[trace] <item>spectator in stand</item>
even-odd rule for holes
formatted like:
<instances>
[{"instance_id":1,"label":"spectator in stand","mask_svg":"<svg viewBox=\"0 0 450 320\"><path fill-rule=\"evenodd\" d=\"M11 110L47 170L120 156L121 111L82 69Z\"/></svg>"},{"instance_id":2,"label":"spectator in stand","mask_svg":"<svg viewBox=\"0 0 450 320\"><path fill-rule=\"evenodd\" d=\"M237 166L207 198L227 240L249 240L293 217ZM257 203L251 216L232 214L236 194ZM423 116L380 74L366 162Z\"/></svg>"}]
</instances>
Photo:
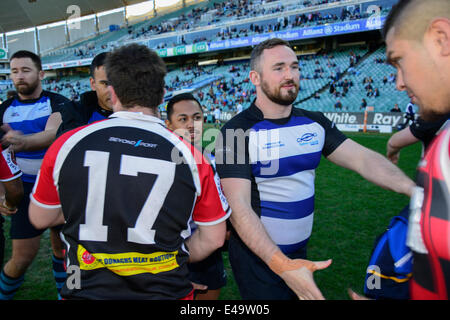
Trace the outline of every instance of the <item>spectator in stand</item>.
<instances>
[{"instance_id":1,"label":"spectator in stand","mask_svg":"<svg viewBox=\"0 0 450 320\"><path fill-rule=\"evenodd\" d=\"M213 113L214 119L214 123L216 124L220 124L221 110L219 106L216 106L216 107Z\"/></svg>"},{"instance_id":2,"label":"spectator in stand","mask_svg":"<svg viewBox=\"0 0 450 320\"><path fill-rule=\"evenodd\" d=\"M363 97L362 102L360 106L360 109L362 110L366 110L365 109L367 106L367 102Z\"/></svg>"},{"instance_id":3,"label":"spectator in stand","mask_svg":"<svg viewBox=\"0 0 450 320\"><path fill-rule=\"evenodd\" d=\"M391 108L390 112L401 112L400 108L399 107L397 102L392 109Z\"/></svg>"}]
</instances>

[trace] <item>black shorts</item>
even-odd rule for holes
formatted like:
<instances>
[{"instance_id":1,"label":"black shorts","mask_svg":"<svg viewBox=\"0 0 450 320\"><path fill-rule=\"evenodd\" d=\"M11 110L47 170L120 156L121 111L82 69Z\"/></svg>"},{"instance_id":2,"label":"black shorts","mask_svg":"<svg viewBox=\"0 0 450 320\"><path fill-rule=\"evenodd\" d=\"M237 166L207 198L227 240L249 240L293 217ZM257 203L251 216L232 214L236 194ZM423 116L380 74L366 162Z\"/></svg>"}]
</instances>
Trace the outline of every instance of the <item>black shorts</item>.
<instances>
[{"instance_id":1,"label":"black shorts","mask_svg":"<svg viewBox=\"0 0 450 320\"><path fill-rule=\"evenodd\" d=\"M258 257L235 235L232 234L229 241L229 257L234 277L239 289L242 300L298 300L297 296L285 283L281 278L277 275ZM293 259L306 259L306 247L300 249L296 252L291 254L286 255Z\"/></svg>"},{"instance_id":2,"label":"black shorts","mask_svg":"<svg viewBox=\"0 0 450 320\"><path fill-rule=\"evenodd\" d=\"M37 229L30 223L29 218L28 210L30 201L30 195L34 187L34 183L23 182L24 195L18 207L18 211L11 216L10 239L26 239L33 238L42 234L46 229Z\"/></svg>"},{"instance_id":3,"label":"black shorts","mask_svg":"<svg viewBox=\"0 0 450 320\"><path fill-rule=\"evenodd\" d=\"M210 256L203 260L195 263L188 263L188 268L190 272L189 277L190 281L199 284L207 285L209 290L216 290L221 288L225 286L227 282L227 278L223 262L222 253L221 249L217 249L219 250L214 251Z\"/></svg>"}]
</instances>

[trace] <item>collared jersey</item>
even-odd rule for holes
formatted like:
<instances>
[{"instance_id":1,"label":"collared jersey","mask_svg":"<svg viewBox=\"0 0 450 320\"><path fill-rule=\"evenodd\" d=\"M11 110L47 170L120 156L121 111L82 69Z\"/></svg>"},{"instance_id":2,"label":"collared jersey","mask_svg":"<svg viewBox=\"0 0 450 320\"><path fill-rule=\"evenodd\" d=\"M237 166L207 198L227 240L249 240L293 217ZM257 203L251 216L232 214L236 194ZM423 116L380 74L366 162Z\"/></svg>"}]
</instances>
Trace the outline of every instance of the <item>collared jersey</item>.
<instances>
[{"instance_id":1,"label":"collared jersey","mask_svg":"<svg viewBox=\"0 0 450 320\"><path fill-rule=\"evenodd\" d=\"M45 130L45 127L49 117L52 113L60 111L64 104L70 101L62 95L44 90L38 99L22 100L17 96L7 100L0 106L0 118L2 122L7 124L14 130L20 131L24 134L34 134ZM33 183L45 153L47 149L33 151L25 151L16 153L17 162L23 173L22 177L23 181Z\"/></svg>"},{"instance_id":2,"label":"collared jersey","mask_svg":"<svg viewBox=\"0 0 450 320\"><path fill-rule=\"evenodd\" d=\"M67 269L73 266L81 271L80 291L66 283L60 294L66 298L99 299L181 299L192 291L186 264L189 254L183 243L191 234L190 219L198 225L213 225L224 221L229 215L223 209L211 166L202 156L200 152L166 129L163 122L156 118L133 112L117 112L108 119L69 131L57 139L49 149L44 160L30 200L40 206L54 208L61 207L66 222L62 232L67 251L66 258Z\"/></svg>"},{"instance_id":3,"label":"collared jersey","mask_svg":"<svg viewBox=\"0 0 450 320\"><path fill-rule=\"evenodd\" d=\"M416 193L412 198L408 238L408 243L414 255L413 276L411 283L411 298L416 300L433 299L450 299L450 176L450 124L448 124L432 142L418 166L417 185L421 188L416 188Z\"/></svg>"},{"instance_id":4,"label":"collared jersey","mask_svg":"<svg viewBox=\"0 0 450 320\"><path fill-rule=\"evenodd\" d=\"M226 178L243 178L251 181L251 202L253 210L260 216L262 222L272 239L284 253L290 253L306 246L312 230L314 211L314 193L315 170L319 165L322 155L327 156L333 152L346 138L322 113L293 108L291 114L288 118L275 120L265 119L260 109L253 103L250 107L237 115L226 124L222 129L216 144L216 158L217 170L221 179Z\"/></svg>"}]
</instances>

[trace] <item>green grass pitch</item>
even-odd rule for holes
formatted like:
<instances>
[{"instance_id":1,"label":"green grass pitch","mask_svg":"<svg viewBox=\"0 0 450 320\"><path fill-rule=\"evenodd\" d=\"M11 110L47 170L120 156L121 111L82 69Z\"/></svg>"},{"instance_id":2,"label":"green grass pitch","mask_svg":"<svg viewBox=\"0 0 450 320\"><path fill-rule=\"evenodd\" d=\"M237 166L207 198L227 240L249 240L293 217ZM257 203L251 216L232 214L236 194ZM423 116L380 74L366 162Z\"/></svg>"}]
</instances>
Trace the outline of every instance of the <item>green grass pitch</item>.
<instances>
[{"instance_id":1,"label":"green grass pitch","mask_svg":"<svg viewBox=\"0 0 450 320\"><path fill-rule=\"evenodd\" d=\"M397 214L409 201L407 197L380 188L368 182L355 173L337 166L323 158L316 174L316 199L315 218L312 236L308 245L308 259L317 261L332 258L333 262L331 266L325 270L317 271L314 276L317 284L326 299L341 300L348 300L347 289L350 287L361 294L363 285L366 268L375 237L384 231L391 217ZM26 274L25 281L15 297L16 300L56 300L56 291L51 269L51 250L48 230L41 239L41 248L36 258ZM355 133L346 135L359 143L384 155L389 134L369 134ZM420 143L404 149L401 153L399 167L414 180L416 166L420 157L421 149ZM241 299L225 252L224 259L228 276L228 285L222 290L220 298L226 300L236 300ZM8 219L4 228L7 244L5 255L6 260L10 257L11 243L8 238L9 224Z\"/></svg>"}]
</instances>

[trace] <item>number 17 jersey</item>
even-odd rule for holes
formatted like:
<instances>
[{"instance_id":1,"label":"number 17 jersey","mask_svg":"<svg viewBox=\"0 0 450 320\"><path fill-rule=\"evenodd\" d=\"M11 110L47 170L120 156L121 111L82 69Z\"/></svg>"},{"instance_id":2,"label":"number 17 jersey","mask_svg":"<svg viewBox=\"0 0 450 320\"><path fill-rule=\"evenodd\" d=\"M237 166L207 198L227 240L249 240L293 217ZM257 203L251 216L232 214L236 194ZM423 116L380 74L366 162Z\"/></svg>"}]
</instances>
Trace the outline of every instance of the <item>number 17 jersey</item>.
<instances>
[{"instance_id":1,"label":"number 17 jersey","mask_svg":"<svg viewBox=\"0 0 450 320\"><path fill-rule=\"evenodd\" d=\"M183 242L191 235L190 220L199 225L213 225L223 221L230 215L225 212L226 204L222 203L220 186L216 184L212 168L200 152L167 130L160 119L132 112L117 112L110 119L70 131L55 141L46 154L31 198L37 205L56 208L61 207L66 221L62 232L67 251L66 264L69 271L79 272L81 281L79 287L67 282L60 294L66 298L99 299L179 299L188 295L192 290L186 265L189 254Z\"/></svg>"}]
</instances>

